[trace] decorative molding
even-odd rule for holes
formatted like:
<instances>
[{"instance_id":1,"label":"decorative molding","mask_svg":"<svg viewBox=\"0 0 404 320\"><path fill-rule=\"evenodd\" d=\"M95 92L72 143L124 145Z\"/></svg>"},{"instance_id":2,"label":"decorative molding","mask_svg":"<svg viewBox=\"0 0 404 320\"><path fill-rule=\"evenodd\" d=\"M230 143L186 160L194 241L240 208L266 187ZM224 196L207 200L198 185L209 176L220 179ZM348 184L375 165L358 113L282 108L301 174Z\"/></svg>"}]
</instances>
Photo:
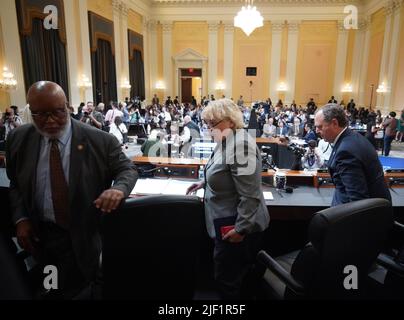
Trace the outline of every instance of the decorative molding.
<instances>
[{"instance_id":1,"label":"decorative molding","mask_svg":"<svg viewBox=\"0 0 404 320\"><path fill-rule=\"evenodd\" d=\"M391 1L388 1L384 7L385 11L386 17L392 15L395 9L395 1L393 0L389 0Z\"/></svg>"},{"instance_id":2,"label":"decorative molding","mask_svg":"<svg viewBox=\"0 0 404 320\"><path fill-rule=\"evenodd\" d=\"M233 22L229 23L231 22L225 22L224 25L224 29L225 33L230 33L234 32L234 26Z\"/></svg>"},{"instance_id":3,"label":"decorative molding","mask_svg":"<svg viewBox=\"0 0 404 320\"><path fill-rule=\"evenodd\" d=\"M365 31L369 29L371 25L371 17L370 15L365 17L364 16L361 20L360 18L359 21L358 26L360 30L365 30Z\"/></svg>"},{"instance_id":4,"label":"decorative molding","mask_svg":"<svg viewBox=\"0 0 404 320\"><path fill-rule=\"evenodd\" d=\"M181 61L207 61L208 59L207 57L194 50L190 48L187 49L173 56L173 60L176 62Z\"/></svg>"},{"instance_id":5,"label":"decorative molding","mask_svg":"<svg viewBox=\"0 0 404 320\"><path fill-rule=\"evenodd\" d=\"M155 20L148 20L147 22L148 30L151 32L156 32L157 30L157 21Z\"/></svg>"},{"instance_id":6,"label":"decorative molding","mask_svg":"<svg viewBox=\"0 0 404 320\"><path fill-rule=\"evenodd\" d=\"M172 30L173 26L173 22L171 21L163 21L165 22L160 22L162 25L162 29L164 33L170 33Z\"/></svg>"},{"instance_id":7,"label":"decorative molding","mask_svg":"<svg viewBox=\"0 0 404 320\"><path fill-rule=\"evenodd\" d=\"M339 33L342 33L347 32L349 31L345 28L344 23L344 21L337 21L337 28Z\"/></svg>"},{"instance_id":8,"label":"decorative molding","mask_svg":"<svg viewBox=\"0 0 404 320\"><path fill-rule=\"evenodd\" d=\"M292 20L294 21L287 21L288 31L290 33L298 32L299 30L299 28L301 21L297 20Z\"/></svg>"},{"instance_id":9,"label":"decorative molding","mask_svg":"<svg viewBox=\"0 0 404 320\"><path fill-rule=\"evenodd\" d=\"M208 21L208 28L209 32L217 32L219 28L219 21Z\"/></svg>"},{"instance_id":10,"label":"decorative molding","mask_svg":"<svg viewBox=\"0 0 404 320\"><path fill-rule=\"evenodd\" d=\"M283 27L285 24L284 22L278 21L271 21L271 24L272 32L282 32L283 28Z\"/></svg>"}]
</instances>

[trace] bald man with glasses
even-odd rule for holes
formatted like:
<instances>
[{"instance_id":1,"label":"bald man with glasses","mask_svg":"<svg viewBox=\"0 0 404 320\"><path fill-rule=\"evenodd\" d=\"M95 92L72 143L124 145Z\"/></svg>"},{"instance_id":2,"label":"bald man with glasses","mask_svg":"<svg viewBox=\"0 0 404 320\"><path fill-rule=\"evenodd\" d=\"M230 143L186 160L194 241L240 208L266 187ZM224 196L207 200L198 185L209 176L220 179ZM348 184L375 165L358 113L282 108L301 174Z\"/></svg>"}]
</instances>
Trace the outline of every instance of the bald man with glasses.
<instances>
[{"instance_id":1,"label":"bald man with glasses","mask_svg":"<svg viewBox=\"0 0 404 320\"><path fill-rule=\"evenodd\" d=\"M52 82L42 81L34 84L29 90L27 98L34 123L22 126L10 133L6 148L7 174L10 180L10 204L18 242L22 248L33 255L42 266L51 265L57 266L59 279L59 289L47 295L57 298L69 299L75 296L95 281L101 250L101 241L99 229L101 213L108 213L116 209L122 200L129 195L137 179L137 173L131 161L123 154L119 143L114 136L73 119L69 116L65 94L60 86Z\"/></svg>"}]
</instances>

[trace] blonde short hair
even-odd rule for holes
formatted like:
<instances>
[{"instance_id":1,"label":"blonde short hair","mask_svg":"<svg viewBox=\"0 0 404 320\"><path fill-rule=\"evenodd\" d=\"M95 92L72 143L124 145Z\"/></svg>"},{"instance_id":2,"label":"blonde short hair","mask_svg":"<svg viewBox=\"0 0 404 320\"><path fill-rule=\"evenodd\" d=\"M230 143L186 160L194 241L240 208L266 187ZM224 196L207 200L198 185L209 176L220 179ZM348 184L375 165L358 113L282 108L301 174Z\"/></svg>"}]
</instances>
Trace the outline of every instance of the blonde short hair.
<instances>
[{"instance_id":1,"label":"blonde short hair","mask_svg":"<svg viewBox=\"0 0 404 320\"><path fill-rule=\"evenodd\" d=\"M235 129L240 129L244 127L243 117L242 113L239 108L232 100L224 98L224 99L215 100L210 102L205 108L202 113L201 116L204 121L212 121L217 122L221 121L225 119L229 120L235 125Z\"/></svg>"}]
</instances>

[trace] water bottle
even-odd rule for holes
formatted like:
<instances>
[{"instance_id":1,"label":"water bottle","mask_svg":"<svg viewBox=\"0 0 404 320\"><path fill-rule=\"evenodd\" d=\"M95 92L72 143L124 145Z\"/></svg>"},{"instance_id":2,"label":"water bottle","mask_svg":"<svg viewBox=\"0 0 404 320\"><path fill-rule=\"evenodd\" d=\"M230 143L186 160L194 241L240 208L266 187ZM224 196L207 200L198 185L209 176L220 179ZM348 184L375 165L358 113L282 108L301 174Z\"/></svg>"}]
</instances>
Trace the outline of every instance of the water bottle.
<instances>
[{"instance_id":1,"label":"water bottle","mask_svg":"<svg viewBox=\"0 0 404 320\"><path fill-rule=\"evenodd\" d=\"M204 167L201 165L199 168L198 174L198 178L201 180L204 180Z\"/></svg>"}]
</instances>

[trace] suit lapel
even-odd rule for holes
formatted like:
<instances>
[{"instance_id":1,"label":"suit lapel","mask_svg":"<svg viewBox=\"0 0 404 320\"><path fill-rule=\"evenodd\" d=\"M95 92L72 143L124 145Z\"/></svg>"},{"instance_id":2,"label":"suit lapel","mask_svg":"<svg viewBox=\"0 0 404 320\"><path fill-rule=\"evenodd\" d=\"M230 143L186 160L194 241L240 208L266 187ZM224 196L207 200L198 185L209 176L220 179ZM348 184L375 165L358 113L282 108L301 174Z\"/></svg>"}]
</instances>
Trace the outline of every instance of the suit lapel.
<instances>
[{"instance_id":1,"label":"suit lapel","mask_svg":"<svg viewBox=\"0 0 404 320\"><path fill-rule=\"evenodd\" d=\"M29 141L26 146L26 157L23 159L33 159L30 161L25 161L22 167L25 173L20 176L26 177L27 181L23 185L27 186L28 190L26 189L27 195L31 195L30 208L32 213L35 209L35 195L34 190L36 189L37 173L37 167L40 148L41 137L39 133L35 130L33 130L32 135Z\"/></svg>"},{"instance_id":2,"label":"suit lapel","mask_svg":"<svg viewBox=\"0 0 404 320\"><path fill-rule=\"evenodd\" d=\"M74 197L74 193L76 189L77 190L76 186L81 176L81 172L82 164L87 147L87 143L80 127L76 120L72 120L72 128L71 149L70 158L69 181L69 204L71 209Z\"/></svg>"}]
</instances>

